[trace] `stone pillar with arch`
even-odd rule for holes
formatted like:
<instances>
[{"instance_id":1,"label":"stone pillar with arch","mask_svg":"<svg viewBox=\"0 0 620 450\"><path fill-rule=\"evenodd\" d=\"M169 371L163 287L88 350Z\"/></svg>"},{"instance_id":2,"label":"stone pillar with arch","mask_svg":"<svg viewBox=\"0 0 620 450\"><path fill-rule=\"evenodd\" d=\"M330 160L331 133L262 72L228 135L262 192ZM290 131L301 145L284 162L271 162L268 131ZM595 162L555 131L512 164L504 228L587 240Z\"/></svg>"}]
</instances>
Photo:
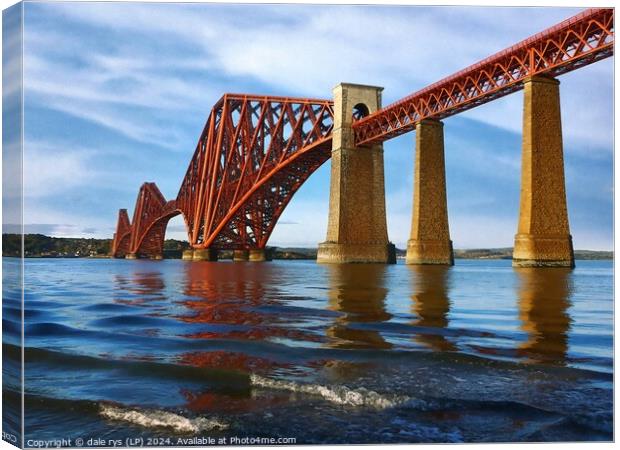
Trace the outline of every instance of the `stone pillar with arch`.
<instances>
[{"instance_id":1,"label":"stone pillar with arch","mask_svg":"<svg viewBox=\"0 0 620 450\"><path fill-rule=\"evenodd\" d=\"M395 246L388 241L386 214L383 151L382 144L360 147L355 146L352 124L355 119L372 113L381 108L381 96L382 88L348 83L342 83L334 88L334 124L332 146L329 213L327 236L326 241L319 245L317 259L318 263L395 263Z\"/></svg>"}]
</instances>

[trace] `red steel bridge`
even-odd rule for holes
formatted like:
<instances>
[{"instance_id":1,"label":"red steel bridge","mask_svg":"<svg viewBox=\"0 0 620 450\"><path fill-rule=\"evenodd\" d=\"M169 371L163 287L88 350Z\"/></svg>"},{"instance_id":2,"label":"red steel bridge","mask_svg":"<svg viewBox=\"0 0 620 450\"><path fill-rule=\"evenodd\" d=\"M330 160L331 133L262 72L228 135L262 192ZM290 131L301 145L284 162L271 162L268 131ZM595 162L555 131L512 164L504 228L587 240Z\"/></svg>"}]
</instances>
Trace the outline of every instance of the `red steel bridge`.
<instances>
[{"instance_id":1,"label":"red steel bridge","mask_svg":"<svg viewBox=\"0 0 620 450\"><path fill-rule=\"evenodd\" d=\"M232 94L225 94L212 108L176 198L167 201L153 182L144 183L140 188L131 222L126 209L120 209L111 251L114 257L161 257L167 223L173 217L182 213L186 225L189 242L193 249L264 249L279 217L297 190L331 155L334 104L329 100ZM413 130L422 119L442 119L522 89L524 79L537 75L554 77L582 67L612 55L614 42L614 9L589 9L371 114L354 118L353 128L355 145L361 147L379 143Z\"/></svg>"}]
</instances>

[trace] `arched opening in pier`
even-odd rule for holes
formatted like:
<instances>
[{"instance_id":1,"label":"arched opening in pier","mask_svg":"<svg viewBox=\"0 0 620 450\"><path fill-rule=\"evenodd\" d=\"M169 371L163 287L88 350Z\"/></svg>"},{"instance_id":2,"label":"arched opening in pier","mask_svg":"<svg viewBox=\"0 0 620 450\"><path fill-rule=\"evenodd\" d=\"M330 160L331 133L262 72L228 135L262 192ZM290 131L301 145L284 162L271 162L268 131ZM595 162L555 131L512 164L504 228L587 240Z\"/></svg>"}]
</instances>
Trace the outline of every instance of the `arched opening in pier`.
<instances>
[{"instance_id":1,"label":"arched opening in pier","mask_svg":"<svg viewBox=\"0 0 620 450\"><path fill-rule=\"evenodd\" d=\"M366 105L362 103L357 103L353 108L352 114L354 122L355 121L359 120L369 115L369 109Z\"/></svg>"}]
</instances>

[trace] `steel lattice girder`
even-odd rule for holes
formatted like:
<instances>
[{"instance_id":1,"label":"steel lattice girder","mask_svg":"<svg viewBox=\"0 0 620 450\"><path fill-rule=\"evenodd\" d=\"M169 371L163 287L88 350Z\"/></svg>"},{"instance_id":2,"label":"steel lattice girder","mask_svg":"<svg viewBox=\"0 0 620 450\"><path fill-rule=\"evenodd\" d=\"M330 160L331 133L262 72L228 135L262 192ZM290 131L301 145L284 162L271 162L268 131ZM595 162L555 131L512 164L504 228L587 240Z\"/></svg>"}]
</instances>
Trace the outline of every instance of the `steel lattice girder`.
<instances>
[{"instance_id":1,"label":"steel lattice girder","mask_svg":"<svg viewBox=\"0 0 620 450\"><path fill-rule=\"evenodd\" d=\"M276 222L294 193L313 172L331 156L331 134L333 126L333 103L327 100L225 94L212 109L177 197L177 206L183 212L191 245L195 248L264 248Z\"/></svg>"},{"instance_id":2,"label":"steel lattice girder","mask_svg":"<svg viewBox=\"0 0 620 450\"><path fill-rule=\"evenodd\" d=\"M525 78L536 75L555 76L571 71L612 55L614 42L614 9L589 9L455 74L431 85L358 121L353 124L356 145L368 145L384 141L413 130L418 122L426 118L441 119L458 113L521 89Z\"/></svg>"},{"instance_id":3,"label":"steel lattice girder","mask_svg":"<svg viewBox=\"0 0 620 450\"><path fill-rule=\"evenodd\" d=\"M129 243L129 253L145 256L153 256L162 254L166 227L169 220L180 212L176 207L176 201L166 201L155 183L147 182L141 186L136 202L133 218L131 225L131 235Z\"/></svg>"},{"instance_id":4,"label":"steel lattice girder","mask_svg":"<svg viewBox=\"0 0 620 450\"><path fill-rule=\"evenodd\" d=\"M127 210L125 209L120 209L117 224L116 231L113 237L111 252L111 255L115 257L123 256L129 253L129 249L131 234L132 230Z\"/></svg>"}]
</instances>

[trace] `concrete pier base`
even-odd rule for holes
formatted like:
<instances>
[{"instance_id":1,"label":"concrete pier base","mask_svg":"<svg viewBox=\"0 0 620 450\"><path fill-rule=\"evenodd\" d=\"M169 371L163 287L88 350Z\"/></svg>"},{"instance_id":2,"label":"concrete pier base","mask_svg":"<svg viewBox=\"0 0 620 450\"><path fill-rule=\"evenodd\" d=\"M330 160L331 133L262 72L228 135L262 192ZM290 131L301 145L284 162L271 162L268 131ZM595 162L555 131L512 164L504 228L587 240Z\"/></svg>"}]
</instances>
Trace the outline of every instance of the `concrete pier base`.
<instances>
[{"instance_id":1,"label":"concrete pier base","mask_svg":"<svg viewBox=\"0 0 620 450\"><path fill-rule=\"evenodd\" d=\"M129 253L125 255L125 259L138 259L138 255L134 253Z\"/></svg>"},{"instance_id":2,"label":"concrete pier base","mask_svg":"<svg viewBox=\"0 0 620 450\"><path fill-rule=\"evenodd\" d=\"M149 256L149 259L154 260L163 260L163 254L155 254L157 255L153 255Z\"/></svg>"},{"instance_id":3,"label":"concrete pier base","mask_svg":"<svg viewBox=\"0 0 620 450\"><path fill-rule=\"evenodd\" d=\"M454 265L453 248L451 240L410 240L407 242L406 259L406 264L429 265Z\"/></svg>"},{"instance_id":4,"label":"concrete pier base","mask_svg":"<svg viewBox=\"0 0 620 450\"><path fill-rule=\"evenodd\" d=\"M319 245L317 259L318 263L394 263L393 252L393 245L388 242L385 202L383 145L355 148L352 126L354 111L363 116L374 112L381 107L381 94L382 88L344 83L334 88L334 126L332 146L329 213L327 236L326 241Z\"/></svg>"},{"instance_id":5,"label":"concrete pier base","mask_svg":"<svg viewBox=\"0 0 620 450\"><path fill-rule=\"evenodd\" d=\"M540 235L536 236L529 234L517 234L515 237L515 244L513 252L513 267L575 267L572 236L555 236L545 237Z\"/></svg>"},{"instance_id":6,"label":"concrete pier base","mask_svg":"<svg viewBox=\"0 0 620 450\"><path fill-rule=\"evenodd\" d=\"M233 261L238 262L242 262L249 261L249 256L250 252L247 250L242 250L244 249L240 250L234 250L233 253Z\"/></svg>"},{"instance_id":7,"label":"concrete pier base","mask_svg":"<svg viewBox=\"0 0 620 450\"><path fill-rule=\"evenodd\" d=\"M194 249L189 249L188 250L184 250L182 253L182 260L193 260Z\"/></svg>"},{"instance_id":8,"label":"concrete pier base","mask_svg":"<svg viewBox=\"0 0 620 450\"><path fill-rule=\"evenodd\" d=\"M324 242L319 245L317 260L320 263L367 263L371 262L394 264L396 263L396 253L394 244L390 243L386 244L343 244Z\"/></svg>"},{"instance_id":9,"label":"concrete pier base","mask_svg":"<svg viewBox=\"0 0 620 450\"><path fill-rule=\"evenodd\" d=\"M416 125L416 142L414 180L414 195L412 221L410 238L407 244L406 264L423 264L454 265L452 242L450 238L447 207L443 123L435 120L424 120Z\"/></svg>"},{"instance_id":10,"label":"concrete pier base","mask_svg":"<svg viewBox=\"0 0 620 450\"><path fill-rule=\"evenodd\" d=\"M207 249L194 249L192 259L194 261L218 261L218 252L214 249L209 248Z\"/></svg>"},{"instance_id":11,"label":"concrete pier base","mask_svg":"<svg viewBox=\"0 0 620 450\"><path fill-rule=\"evenodd\" d=\"M559 80L543 77L532 77L524 80L524 94L521 191L519 223L513 253L513 267L574 267L574 257L572 239L569 229L565 187L559 85Z\"/></svg>"},{"instance_id":12,"label":"concrete pier base","mask_svg":"<svg viewBox=\"0 0 620 450\"><path fill-rule=\"evenodd\" d=\"M272 254L271 249L249 249L249 255L248 260L251 262L263 262L272 260Z\"/></svg>"}]
</instances>

